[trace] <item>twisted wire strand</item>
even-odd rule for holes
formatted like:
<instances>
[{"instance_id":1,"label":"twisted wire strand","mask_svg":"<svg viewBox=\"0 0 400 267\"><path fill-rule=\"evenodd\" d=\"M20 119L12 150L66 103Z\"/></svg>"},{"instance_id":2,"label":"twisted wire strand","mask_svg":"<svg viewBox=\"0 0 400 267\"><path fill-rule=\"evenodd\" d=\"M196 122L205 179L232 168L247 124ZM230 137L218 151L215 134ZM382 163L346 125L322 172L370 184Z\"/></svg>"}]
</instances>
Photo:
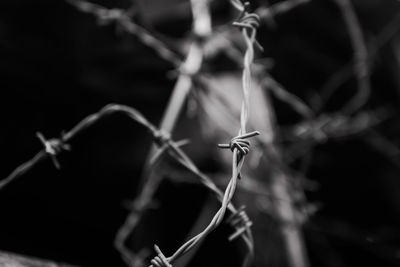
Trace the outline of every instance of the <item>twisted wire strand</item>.
<instances>
[{"instance_id":1,"label":"twisted wire strand","mask_svg":"<svg viewBox=\"0 0 400 267\"><path fill-rule=\"evenodd\" d=\"M228 184L227 190L224 195L216 186L212 180L202 173L196 166L178 146L173 142L170 139L167 143L170 149L168 152L180 163L190 171L194 174L199 177L202 183L213 192L222 203L222 207L218 210L209 224L202 232L193 237L185 243L179 248L176 251L172 256L166 258L169 263L173 263L177 259L182 256L190 250L201 241L213 230L221 223L225 213L228 208L232 213L236 213L237 211L233 205L229 201L233 195L231 189L234 185L232 181ZM252 254L253 250L253 239L251 233L247 232L242 237L245 242L247 247L250 254ZM236 231L239 231L241 227L237 225L235 225ZM153 267L157 266L152 264Z\"/></svg>"},{"instance_id":2,"label":"twisted wire strand","mask_svg":"<svg viewBox=\"0 0 400 267\"><path fill-rule=\"evenodd\" d=\"M244 59L244 66L242 78L243 98L240 121L241 125L238 136L233 138L229 145L233 153L232 160L232 175L223 195L221 207L216 213L206 228L201 232L186 242L171 256L166 259L169 264L175 261L175 260L183 255L200 242L218 226L219 226L224 218L227 209L233 197L244 161L245 156L249 151L249 147L250 143L243 139L259 134L258 132L246 134L246 125L248 120L249 106L249 96L251 88L251 66L254 59L254 50L256 30L259 24L259 18L256 14L248 12L248 3L242 5L240 18L233 25L240 27L242 31L247 47ZM246 223L247 227L242 230L237 230L238 233L249 233L249 223ZM238 7L239 1L233 1L233 6ZM249 255L245 260L244 264L247 265L249 262ZM149 267L162 267L153 264ZM179 151L175 150L179 156ZM243 215L242 218L246 219Z\"/></svg>"},{"instance_id":3,"label":"twisted wire strand","mask_svg":"<svg viewBox=\"0 0 400 267\"><path fill-rule=\"evenodd\" d=\"M162 58L167 61L171 63L176 67L180 65L182 61L181 57L173 51L164 43L155 37L147 30L141 26L135 23L130 19L129 14L125 10L113 8L114 9L109 9L97 4L92 3L82 0L65 0L67 2L75 7L82 12L92 14L96 16L98 20L101 25L106 25L114 21L124 30L129 33L135 36L144 44L151 48Z\"/></svg>"},{"instance_id":4,"label":"twisted wire strand","mask_svg":"<svg viewBox=\"0 0 400 267\"><path fill-rule=\"evenodd\" d=\"M227 220L227 221L232 227L236 228L236 232L235 232L229 236L228 240L231 241L235 240L235 239L249 229L252 225L252 223L248 216L245 212L245 206L241 206L236 212L231 214Z\"/></svg>"},{"instance_id":5,"label":"twisted wire strand","mask_svg":"<svg viewBox=\"0 0 400 267\"><path fill-rule=\"evenodd\" d=\"M172 141L169 135L158 129L151 123L138 111L132 107L115 104L109 104L101 109L99 112L89 115L83 119L75 126L71 129L63 134L59 139L50 139L52 144L63 144L63 148L70 146L66 145L75 137L105 117L115 113L120 113L124 114L136 122L149 130L155 141L161 145L167 144L166 149L167 152L182 165L198 177L204 186L208 188L220 201L224 201L224 195L222 192L209 177L202 173L188 156L180 149L181 143ZM30 160L20 165L7 177L0 182L0 190L30 170L31 168L44 159L52 155L44 148L39 152ZM243 239L251 252L253 247L251 233L242 236ZM232 213L236 213L237 211L233 204L228 203L228 208ZM116 238L120 241L125 239L128 233L125 231L120 233L121 238ZM120 251L125 249L121 242L115 242ZM181 254L179 253L174 256L167 258L171 263L171 260L176 258ZM147 203L140 203L141 207ZM127 258L128 253L124 253Z\"/></svg>"},{"instance_id":6,"label":"twisted wire strand","mask_svg":"<svg viewBox=\"0 0 400 267\"><path fill-rule=\"evenodd\" d=\"M160 132L138 112L134 109L129 107L118 105L108 105L97 114L93 114L87 117L67 133L63 135L61 139L53 139L50 141L58 141L63 144L80 132L91 126L91 125L104 116L114 112L121 112L125 113L140 124L146 127L152 132L155 139L158 143L168 142L174 156L178 156L178 161L198 176L204 182L205 186L217 193L218 197L222 202L221 208L218 211L208 226L200 233L188 241L183 245L170 257L155 261L155 264L165 264L173 261L188 251L197 244L221 223L228 208L236 212L233 206L230 202L234 194L237 183L237 179L240 175L240 171L243 165L244 157L248 152L249 143L236 138L233 144L232 176L223 195L211 180L202 174L190 160L172 141L160 138ZM106 9L98 5L87 2L72 0L66 0L82 11L94 14L105 24L115 20L129 32L136 35L141 41L151 47L158 52L161 57L177 65L182 61L163 44L138 25L132 23L123 11L115 9ZM247 49L244 59L243 82L243 90L244 98L242 106L241 119L241 128L239 132L239 136L246 134L246 125L248 118L249 92L251 85L251 72L250 68L254 57L253 45L256 44L255 37L256 32L255 28L259 25L257 15L247 12L245 6L243 6L243 15L239 22L235 25L241 27L247 45ZM0 184L0 189L27 171L46 156L51 155L55 165L60 166L55 159L54 147L50 146L50 142L43 139L43 142L46 148L40 152L31 160L21 165ZM251 255L253 246L251 233L246 229L247 235L243 236ZM162 254L158 253L158 260Z\"/></svg>"},{"instance_id":7,"label":"twisted wire strand","mask_svg":"<svg viewBox=\"0 0 400 267\"><path fill-rule=\"evenodd\" d=\"M20 165L5 178L0 181L0 190L12 182L20 177L41 161L49 157L51 157L56 166L59 164L55 157L58 153L64 150L70 150L70 147L67 143L78 134L90 127L99 120L105 116L115 112L122 112L127 114L128 116L147 128L151 131L156 131L156 128L136 110L127 106L118 105L114 104L110 104L101 109L98 113L92 114L85 118L69 131L62 134L60 138L53 138L49 140L46 140L41 133L37 133L38 138L40 139L44 146L44 148L40 151L30 160Z\"/></svg>"},{"instance_id":8,"label":"twisted wire strand","mask_svg":"<svg viewBox=\"0 0 400 267\"><path fill-rule=\"evenodd\" d=\"M183 61L171 51L161 42L155 38L144 29L130 21L129 17L126 16L122 10L112 9L107 9L98 5L78 0L66 0L75 6L80 10L84 12L96 15L102 25L115 21L119 23L128 32L137 36L142 42L151 47L163 58L171 62L176 66L180 66ZM185 166L199 177L209 189L220 195L222 194L212 181L199 172L195 165L191 162L185 154L180 151L178 146L172 143L171 147L175 150L174 156L179 155L179 162ZM162 140L163 136L154 128L150 129L154 134L156 144L165 143L166 139ZM253 249L251 233L243 238L251 254ZM220 224L226 209L227 203L226 205L227 199L223 199L224 212L221 214L220 218L217 222L217 225ZM165 146L164 144L159 150L158 154L153 157L156 158L164 152ZM188 251L186 250L178 250L172 258L176 258L180 255L180 251ZM204 236L205 236L214 228L207 228L204 232ZM197 242L187 248L189 249L201 239L196 238ZM232 212L236 210L231 206ZM231 198L233 193L228 196Z\"/></svg>"},{"instance_id":9,"label":"twisted wire strand","mask_svg":"<svg viewBox=\"0 0 400 267\"><path fill-rule=\"evenodd\" d=\"M157 253L157 256L153 259L151 260L152 266L157 267L172 267L168 260L161 251L159 247L156 245L154 245L154 248Z\"/></svg>"}]
</instances>

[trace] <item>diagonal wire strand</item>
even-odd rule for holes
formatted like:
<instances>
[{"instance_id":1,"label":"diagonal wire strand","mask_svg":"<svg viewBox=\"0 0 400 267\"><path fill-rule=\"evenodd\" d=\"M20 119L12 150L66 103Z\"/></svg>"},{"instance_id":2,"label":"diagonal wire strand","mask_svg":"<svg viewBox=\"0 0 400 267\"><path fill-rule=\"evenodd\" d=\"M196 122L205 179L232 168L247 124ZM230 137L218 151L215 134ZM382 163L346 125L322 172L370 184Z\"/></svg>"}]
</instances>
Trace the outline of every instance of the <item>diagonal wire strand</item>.
<instances>
[{"instance_id":1,"label":"diagonal wire strand","mask_svg":"<svg viewBox=\"0 0 400 267\"><path fill-rule=\"evenodd\" d=\"M231 146L233 152L232 161L232 175L226 188L222 199L222 203L220 209L216 213L206 228L201 232L187 241L169 257L164 257L158 248L158 255L152 261L150 267L165 267L172 263L202 241L206 237L218 226L220 225L223 220L228 207L234 195L237 184L237 180L240 176L240 172L243 165L245 156L248 151L245 153L239 150L240 145L232 141L248 137L246 131L246 125L248 120L249 106L249 96L251 88L251 66L254 59L254 49L253 47L256 43L255 37L256 33L256 28L259 24L259 18L256 14L248 12L248 4L242 4L238 1L232 1L233 6L241 11L238 21L233 24L240 27L247 46L243 62L244 64L242 79L243 93L243 99L240 119L241 125L238 136L232 139L231 144L236 144ZM251 233L249 227L245 227L244 231L241 227L240 231L251 237ZM249 265L252 250L250 250L248 255L244 261L244 265ZM182 157L179 151L172 146L179 157ZM187 167L191 168L193 167L190 163ZM245 225L249 226L248 219ZM242 145L246 142L239 141ZM188 161L183 158L186 164Z\"/></svg>"},{"instance_id":2,"label":"diagonal wire strand","mask_svg":"<svg viewBox=\"0 0 400 267\"><path fill-rule=\"evenodd\" d=\"M70 130L62 135L60 139L57 139L60 144L66 144L78 135L95 124L102 119L116 113L121 113L127 116L142 126L148 129L157 143L162 144L158 138L160 138L160 130L158 129L151 123L138 111L132 107L115 104L109 104L101 109L99 112L92 114L86 117ZM170 138L161 140L167 144L166 152L186 168L198 177L203 185L207 187L221 202L225 198L223 193L210 178L201 172L193 162L182 150L177 142L173 142ZM37 164L51 155L44 149L42 149L30 160L20 165L7 177L0 182L0 190L25 174ZM243 239L248 246L252 246L252 240L246 236L242 236ZM227 207L232 213L236 213L237 209L229 202ZM147 197L152 194L147 193ZM123 233L123 235L128 235L128 233ZM144 205L146 201L140 205Z\"/></svg>"},{"instance_id":3,"label":"diagonal wire strand","mask_svg":"<svg viewBox=\"0 0 400 267\"><path fill-rule=\"evenodd\" d=\"M67 0L65 1L77 8L79 10L83 12L95 15L100 23L105 25L114 20L124 30L129 33L135 36L144 44L151 48L162 58L167 61L171 63L176 67L180 65L182 60L180 56L173 51L164 43L143 27L133 22L132 21L127 12L121 9L108 9L100 5L92 3L82 0Z\"/></svg>"}]
</instances>

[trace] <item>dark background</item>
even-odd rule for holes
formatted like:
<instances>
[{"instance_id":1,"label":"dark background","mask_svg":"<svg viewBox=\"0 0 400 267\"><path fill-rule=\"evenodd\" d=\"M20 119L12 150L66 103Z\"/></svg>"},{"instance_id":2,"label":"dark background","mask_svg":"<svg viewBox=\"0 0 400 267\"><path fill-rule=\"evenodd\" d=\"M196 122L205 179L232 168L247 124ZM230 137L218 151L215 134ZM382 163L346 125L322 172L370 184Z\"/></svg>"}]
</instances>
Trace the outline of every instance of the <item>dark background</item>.
<instances>
[{"instance_id":1,"label":"dark background","mask_svg":"<svg viewBox=\"0 0 400 267\"><path fill-rule=\"evenodd\" d=\"M34 134L39 131L49 138L59 136L63 130L68 130L84 117L109 103L125 104L137 108L152 122L158 124L175 81L165 74L174 68L133 36L116 31L115 25L99 26L92 15L82 13L63 1L45 0L2 0L0 4L0 86L1 97L0 114L1 124L0 139L1 155L0 176L5 177L17 166L31 157L43 147ZM59 157L62 167L58 172L48 159L0 192L0 249L6 251L85 266L124 266L113 246L114 235L128 213L125 203L136 195L144 161L151 143L146 131L123 116L113 114L71 141L72 151L63 153ZM343 139L328 140L314 149L314 156L306 174L319 185L318 190L307 192L308 199L322 207L304 227L312 266L398 266L400 262L400 180L398 147L400 128L399 120L400 84L399 76L400 40L397 34L392 34L376 53L371 70L372 94L364 110L372 110L383 107L390 112L388 118L370 132ZM272 75L290 91L308 102L332 74L352 59L352 49L345 25L335 3L327 0L315 0L276 18L276 27L262 26L257 37L265 48L263 56L273 59ZM205 192L196 185L179 185L165 181L156 195L163 208L145 215L133 246L161 244L168 254L184 239L206 196ZM191 19L188 1L152 1L137 1L136 21L153 31L163 33L179 54L179 44L190 35ZM358 0L353 2L368 44L375 44L392 21L399 21L399 1ZM218 259L218 255L231 255L235 248L222 242L226 230L222 227L206 242L190 266L234 266L226 260ZM351 77L329 100L323 111L328 113L339 111L346 99L354 93L357 81ZM300 120L286 105L274 100L279 125L286 126ZM229 4L222 1L213 5L213 15L218 22L230 18ZM196 137L196 119L182 121L177 135ZM193 155L202 168L218 169L213 160L201 155ZM127 8L131 4L127 1L98 1L108 7ZM178 226L173 218L181 218ZM223 244L227 248L215 252ZM283 261L275 266L286 266Z\"/></svg>"}]
</instances>

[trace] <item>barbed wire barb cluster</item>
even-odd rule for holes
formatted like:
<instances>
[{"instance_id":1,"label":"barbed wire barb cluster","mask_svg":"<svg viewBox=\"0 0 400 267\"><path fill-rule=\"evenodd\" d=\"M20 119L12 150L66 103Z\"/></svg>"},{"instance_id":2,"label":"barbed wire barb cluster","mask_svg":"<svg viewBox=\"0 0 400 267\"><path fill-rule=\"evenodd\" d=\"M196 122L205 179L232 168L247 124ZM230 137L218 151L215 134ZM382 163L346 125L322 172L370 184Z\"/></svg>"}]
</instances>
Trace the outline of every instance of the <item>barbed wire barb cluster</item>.
<instances>
[{"instance_id":1,"label":"barbed wire barb cluster","mask_svg":"<svg viewBox=\"0 0 400 267\"><path fill-rule=\"evenodd\" d=\"M243 4L238 1L232 3L241 13L234 25L239 26L242 30L243 35L246 42L247 47L244 58L244 67L242 79L243 83L243 99L240 119L241 125L238 136L233 138L229 146L232 150L233 154L232 161L232 176L225 190L220 209L216 213L207 227L201 232L190 239L179 248L176 251L173 255L167 258L168 263L172 263L177 259L182 256L199 243L220 224L224 218L227 208L231 201L235 192L237 181L240 175L240 171L243 165L245 156L249 151L249 147L250 143L244 139L259 134L256 132L246 134L246 125L248 120L249 104L249 98L251 87L251 67L254 57L254 46L256 42L255 37L256 33L256 29L259 25L259 19L258 15L249 12L249 3ZM246 266L249 262L248 257L244 262ZM160 267L162 266L151 265L149 267ZM250 230L246 227L246 232L249 234ZM247 227L251 224L245 223Z\"/></svg>"},{"instance_id":2,"label":"barbed wire barb cluster","mask_svg":"<svg viewBox=\"0 0 400 267\"><path fill-rule=\"evenodd\" d=\"M329 79L312 99L289 91L268 72L274 61L254 62L255 53L264 49L257 40L258 28L264 23L269 27L277 27L276 17L312 0L283 0L273 4L261 3L253 10L248 0L230 0L232 7L237 10L238 18L228 27L224 24L215 30L211 24L210 0L190 0L193 26L188 35L179 41L182 54L173 44L177 44L156 31L149 30L135 16L135 4L126 9L110 8L85 0L64 0L81 12L92 15L99 26L111 25L137 38L139 42L152 49L156 56L172 65L175 84L160 125L155 125L133 107L117 104L109 104L78 122L74 127L54 138L47 138L40 131L35 134L43 146L31 159L18 166L5 178L0 181L0 191L17 179L22 177L41 162L52 163L57 170L61 169L63 152L71 150L71 141L100 120L115 113L121 113L148 130L153 142L145 163L138 194L129 206L130 212L115 235L114 246L129 267L171 267L188 252L196 253L196 247L224 222L233 228L227 236L228 241L240 240L246 244L247 254L241 265L249 267L254 255L254 243L251 228L253 223L247 214L245 206L236 207L233 203L238 183L248 182L243 187L247 194L258 194L270 199L271 207L262 211L275 218L283 239L289 266L309 266L301 227L306 218L295 217L306 201L303 185L293 179L298 175L291 172L292 165L310 166L311 153L317 145L331 139L351 136L368 131L371 139L366 141L373 143L392 159L399 151L373 128L388 117L375 110L366 112L362 109L368 106L371 95L371 80L373 60L381 47L399 31L397 18L388 32L374 43L367 43L354 7L349 0L334 0L342 15L353 51L353 58ZM159 246L143 247L134 252L131 246L126 244L145 211L155 207L155 195L165 177L158 174L173 171L196 176L196 183L207 188L220 203L218 209L213 210L212 220L200 214L196 227L190 231L190 236L169 256L163 253ZM206 116L219 123L218 127L230 135L225 144L218 144L219 149L231 149L232 157L229 161L231 173L226 181L226 173L220 175L222 179L212 179L200 170L182 147L189 143L188 139L174 140L174 129L192 92ZM242 69L240 102L235 102L216 93L213 81L221 77L205 71L216 69L207 61L217 59L217 52L225 53L229 59ZM263 128L263 136L257 139L259 158L253 173L269 175L268 186L252 177L242 177L242 169L251 147L250 138L261 134L257 129ZM355 92L341 107L338 113L327 114L324 110L338 88L351 78L355 78L357 85ZM275 110L269 99L269 93L301 116L301 122L288 126L284 125L279 130L279 138L274 138L281 126L276 119ZM268 100L265 105L257 105L273 111L269 114L259 113L264 120L249 121L251 106L255 109L257 102L250 102L253 83L265 91L261 94ZM242 36L244 51L236 43L236 35L229 36L235 28ZM161 165L166 157L177 163L167 167ZM221 117L211 115L224 112L227 120L219 122ZM233 72L226 75L239 84ZM193 92L199 84L205 91ZM194 182L174 177L178 181L187 183ZM207 50L207 45L212 46L217 43L216 48ZM262 125L266 121L277 128ZM172 218L176 227L180 218ZM257 203L252 202L250 208L257 208ZM264 159L269 164L259 164Z\"/></svg>"},{"instance_id":3,"label":"barbed wire barb cluster","mask_svg":"<svg viewBox=\"0 0 400 267\"><path fill-rule=\"evenodd\" d=\"M70 130L64 133L60 139L54 138L49 140L51 140L53 144L62 144L70 149L69 142L78 135L95 124L100 120L115 113L120 113L124 114L148 130L156 143L162 146L166 145L166 151L175 159L199 178L203 185L213 192L217 199L221 200L225 197L212 180L200 171L190 159L180 148L181 145L170 138L164 138L169 134L163 135L164 137L160 138L161 131L151 123L138 111L132 107L115 104L109 104L101 109L99 112L92 114L86 117ZM0 187L2 189L16 179L20 177L42 160L51 155L44 148L39 152L30 160L17 167L9 176L2 180ZM249 248L252 248L252 238L247 236L243 236L244 241ZM236 213L237 209L230 203L227 203L227 207L232 213ZM139 209L143 208L144 203L140 203ZM170 258L167 259L171 262ZM152 194L147 194L148 196ZM125 233L126 235L130 233Z\"/></svg>"},{"instance_id":4,"label":"barbed wire barb cluster","mask_svg":"<svg viewBox=\"0 0 400 267\"><path fill-rule=\"evenodd\" d=\"M249 96L251 88L251 68L254 58L254 46L263 49L256 40L256 29L260 23L260 17L255 13L250 12L250 6L248 2L232 1L232 5L241 13L233 25L241 29L247 47L243 62L243 101L240 119L241 125L238 136L234 137L229 144L219 146L223 148L228 147L233 151L232 164L232 176L227 186L224 195L215 185L212 180L199 171L194 164L180 148L187 141L173 142L168 131L158 129L150 123L135 109L120 105L109 105L103 108L99 113L90 115L68 132L62 135L62 138L46 140L42 134L37 135L45 147L40 153L31 160L17 168L11 175L2 181L1 188L24 173L46 156L50 156L57 169L61 167L56 157L59 152L70 149L68 141L104 116L116 112L123 112L140 124L146 127L152 134L155 142L160 148L150 161L152 167L155 161L166 151L180 163L200 178L204 185L214 192L222 204L220 208L208 226L199 234L188 241L171 256L155 262L162 265L165 260L172 262L184 254L203 239L221 223L228 208L232 211L232 222L237 231L229 238L232 240L241 235L249 248L249 255L251 255L253 247L250 229L251 223L243 208L236 210L231 203L237 184L237 179L241 177L240 171L243 165L244 159L250 148L250 142L244 139L260 134L256 131L246 134L246 125L248 120L249 104ZM137 36L143 43L153 48L161 57L170 62L181 70L181 75L190 79L192 75L197 73L201 65L201 45L199 41L203 38L197 38L189 52L186 62L182 61L178 55L142 27L132 22L130 18L122 9L108 9L93 3L77 0L66 0L71 4L86 13L94 14L102 26L114 22L130 33ZM194 32L201 37L207 36L211 31L210 24L204 17L209 16L206 1L202 4L192 0L194 15ZM157 246L158 253L159 260L162 253ZM187 63L191 61L197 61L197 64ZM174 121L168 124L173 125ZM195 60L193 55L197 55Z\"/></svg>"}]
</instances>

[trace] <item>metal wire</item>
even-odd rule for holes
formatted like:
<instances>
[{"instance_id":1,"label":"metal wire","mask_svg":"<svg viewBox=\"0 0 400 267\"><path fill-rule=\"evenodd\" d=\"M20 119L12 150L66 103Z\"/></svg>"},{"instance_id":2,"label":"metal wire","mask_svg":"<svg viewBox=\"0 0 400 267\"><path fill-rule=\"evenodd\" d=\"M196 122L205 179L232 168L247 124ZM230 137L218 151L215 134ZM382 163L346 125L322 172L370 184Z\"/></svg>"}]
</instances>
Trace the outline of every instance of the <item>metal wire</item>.
<instances>
[{"instance_id":1,"label":"metal wire","mask_svg":"<svg viewBox=\"0 0 400 267\"><path fill-rule=\"evenodd\" d=\"M241 125L238 136L232 139L229 146L233 150L232 165L232 176L225 190L220 209L216 213L206 228L201 232L186 242L179 248L175 252L172 256L165 258L170 265L177 259L182 256L198 244L213 231L216 227L220 225L223 220L228 207L234 195L238 179L240 175L240 171L243 165L245 156L248 152L250 143L243 139L259 134L257 131L249 134L246 133L246 125L248 120L249 106L249 96L251 88L251 67L254 57L254 46L256 42L255 38L256 32L256 28L259 24L259 17L255 14L249 12L249 3L244 4L238 19L233 25L240 27L247 45L247 49L244 58L244 66L242 78L243 94L243 98L240 122L241 120ZM245 232L251 237L250 229L247 226L241 233ZM246 265L250 262L248 255L243 264ZM235 2L233 3L236 8L239 2ZM153 264L149 267L159 267ZM179 151L173 150L177 152L179 155Z\"/></svg>"},{"instance_id":2,"label":"metal wire","mask_svg":"<svg viewBox=\"0 0 400 267\"><path fill-rule=\"evenodd\" d=\"M237 211L231 203L236 187L245 156L249 151L250 143L245 138L256 136L258 132L246 134L246 125L248 120L249 102L249 95L251 87L251 67L254 56L253 45L260 46L255 39L256 29L259 24L259 17L254 13L249 12L249 3L243 4L239 1L232 1L233 6L242 13L234 25L239 27L242 31L247 47L244 57L243 82L243 100L240 120L241 124L238 136L233 138L229 145L233 153L232 164L232 176L223 194L207 176L200 172L194 164L179 147L180 146L144 118L137 110L126 106L118 105L108 105L98 112L87 117L59 139L46 140L39 133L38 136L46 148L37 154L32 160L23 164L0 183L0 189L27 171L38 162L49 155L56 167L61 167L56 158L57 153L69 149L67 142L77 134L89 127L106 115L116 112L122 112L149 130L152 134L156 143L166 149L171 156L201 179L203 184L216 194L222 203L221 207L209 224L203 231L185 243L170 257L164 257L160 249L156 246L157 256L152 263L156 266L166 266L184 254L206 237L215 228L221 223L227 210L230 209L233 214L237 214L245 224L234 224L236 231L234 235L243 237L249 249L249 258L253 253L253 244L249 221L243 210ZM142 42L155 50L161 57L177 66L181 65L182 60L164 44L150 34L142 27L133 23L125 12L119 9L108 9L96 4L84 1L74 0L66 0L83 12L95 14L101 24L107 24L111 22L115 22L128 32L137 36ZM245 265L249 262L246 258Z\"/></svg>"},{"instance_id":3,"label":"metal wire","mask_svg":"<svg viewBox=\"0 0 400 267\"><path fill-rule=\"evenodd\" d=\"M172 63L176 67L180 66L182 60L180 56L173 51L164 43L157 38L147 30L141 26L133 22L125 10L113 8L114 9L108 9L100 5L92 3L82 0L65 0L69 3L74 6L79 10L83 12L92 14L96 16L100 25L106 25L112 22L117 23L122 29L131 34L135 36L143 43L154 50L160 57L167 61Z\"/></svg>"},{"instance_id":4,"label":"metal wire","mask_svg":"<svg viewBox=\"0 0 400 267\"><path fill-rule=\"evenodd\" d=\"M124 114L136 122L149 130L153 137L155 142L162 146L166 145L165 150L175 159L199 178L203 185L207 187L221 202L224 198L224 195L211 179L200 171L187 155L180 149L181 143L173 141L169 136L169 135L158 129L143 116L140 112L133 108L128 106L113 104L109 104L101 109L99 112L92 114L86 117L70 130L66 132L59 138L54 138L49 141L45 141L48 147L52 144L52 150L60 152L64 150L55 149L54 145L70 149L68 143L79 134L92 126L100 120L114 113L120 113ZM0 190L30 170L34 166L41 161L46 158L54 155L49 153L49 148L45 148L39 152L30 160L20 165L7 177L0 182ZM242 237L248 247L252 248L252 235L242 236ZM227 207L232 213L236 213L237 209L229 202ZM142 209L143 207L150 200L146 200L141 203L138 203L138 209ZM123 236L118 239L123 240L129 233L125 232L120 235ZM119 250L123 250L124 248L121 243L118 243ZM147 192L146 196L152 195ZM127 256L128 252L123 254Z\"/></svg>"}]
</instances>

